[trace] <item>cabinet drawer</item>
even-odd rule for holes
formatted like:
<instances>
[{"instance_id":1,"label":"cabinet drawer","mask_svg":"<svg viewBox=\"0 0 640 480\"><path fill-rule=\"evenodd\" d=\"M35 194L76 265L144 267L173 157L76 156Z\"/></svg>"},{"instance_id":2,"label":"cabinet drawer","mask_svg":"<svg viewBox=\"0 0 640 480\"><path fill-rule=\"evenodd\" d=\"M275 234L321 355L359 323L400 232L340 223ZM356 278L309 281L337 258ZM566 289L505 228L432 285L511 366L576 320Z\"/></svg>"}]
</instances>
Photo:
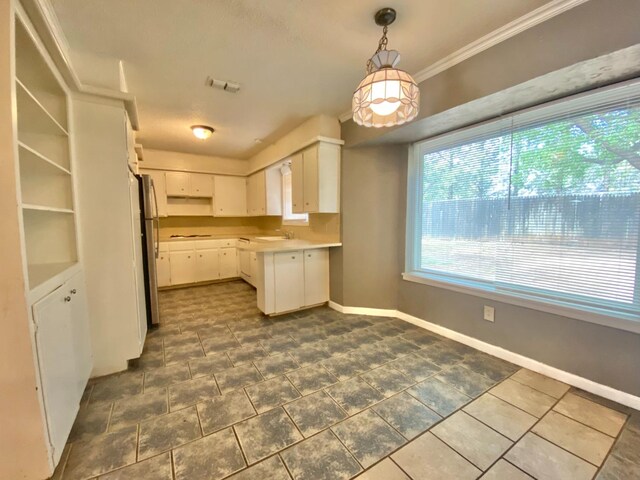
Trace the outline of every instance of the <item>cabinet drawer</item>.
<instances>
[{"instance_id":1,"label":"cabinet drawer","mask_svg":"<svg viewBox=\"0 0 640 480\"><path fill-rule=\"evenodd\" d=\"M170 250L169 247L169 243L164 242L160 242L159 245L159 252L167 252Z\"/></svg>"},{"instance_id":2,"label":"cabinet drawer","mask_svg":"<svg viewBox=\"0 0 640 480\"><path fill-rule=\"evenodd\" d=\"M169 243L169 251L184 251L195 250L195 246L196 242L194 241L178 241L180 242L175 242Z\"/></svg>"}]
</instances>

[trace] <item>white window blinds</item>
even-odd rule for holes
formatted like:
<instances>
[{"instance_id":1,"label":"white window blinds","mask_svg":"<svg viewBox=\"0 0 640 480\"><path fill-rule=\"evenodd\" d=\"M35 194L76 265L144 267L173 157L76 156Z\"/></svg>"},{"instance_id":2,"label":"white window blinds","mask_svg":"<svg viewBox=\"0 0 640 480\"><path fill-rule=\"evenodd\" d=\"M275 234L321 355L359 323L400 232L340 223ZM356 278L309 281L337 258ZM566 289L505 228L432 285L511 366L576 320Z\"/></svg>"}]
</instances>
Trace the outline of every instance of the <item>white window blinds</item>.
<instances>
[{"instance_id":1,"label":"white window blinds","mask_svg":"<svg viewBox=\"0 0 640 480\"><path fill-rule=\"evenodd\" d=\"M416 145L411 177L410 218L409 270L439 280L609 315L637 319L640 312L640 285L637 266L640 231L640 104L626 94L624 99L593 95L515 115L490 123L456 132Z\"/></svg>"}]
</instances>

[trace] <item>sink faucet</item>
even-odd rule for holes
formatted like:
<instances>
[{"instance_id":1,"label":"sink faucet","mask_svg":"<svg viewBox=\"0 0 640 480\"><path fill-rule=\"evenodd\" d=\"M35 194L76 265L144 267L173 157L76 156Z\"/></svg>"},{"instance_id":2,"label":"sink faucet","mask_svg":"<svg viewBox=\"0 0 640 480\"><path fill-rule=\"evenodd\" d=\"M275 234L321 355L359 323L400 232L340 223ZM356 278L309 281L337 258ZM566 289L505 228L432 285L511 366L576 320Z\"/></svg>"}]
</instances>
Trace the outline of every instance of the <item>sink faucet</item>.
<instances>
[{"instance_id":1,"label":"sink faucet","mask_svg":"<svg viewBox=\"0 0 640 480\"><path fill-rule=\"evenodd\" d=\"M283 231L284 234L286 239L292 239L294 238L294 234L293 232L289 230L287 230Z\"/></svg>"}]
</instances>

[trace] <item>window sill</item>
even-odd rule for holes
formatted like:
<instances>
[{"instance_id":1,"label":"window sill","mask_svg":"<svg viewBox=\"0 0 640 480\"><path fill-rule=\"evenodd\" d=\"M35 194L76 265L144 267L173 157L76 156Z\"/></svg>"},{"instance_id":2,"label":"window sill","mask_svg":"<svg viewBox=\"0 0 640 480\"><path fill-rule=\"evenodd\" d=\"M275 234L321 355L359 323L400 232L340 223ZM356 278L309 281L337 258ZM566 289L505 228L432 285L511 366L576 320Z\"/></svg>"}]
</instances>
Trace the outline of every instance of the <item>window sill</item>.
<instances>
[{"instance_id":1,"label":"window sill","mask_svg":"<svg viewBox=\"0 0 640 480\"><path fill-rule=\"evenodd\" d=\"M607 314L587 311L571 306L565 306L548 303L536 298L532 298L522 295L509 294L493 291L488 289L444 281L432 278L428 275L420 272L402 272L403 280L407 281L441 288L500 302L562 316L640 334L640 320L635 320L630 318L616 317Z\"/></svg>"},{"instance_id":2,"label":"window sill","mask_svg":"<svg viewBox=\"0 0 640 480\"><path fill-rule=\"evenodd\" d=\"M282 220L282 225L287 226L307 226L309 225L309 221L301 220Z\"/></svg>"}]
</instances>

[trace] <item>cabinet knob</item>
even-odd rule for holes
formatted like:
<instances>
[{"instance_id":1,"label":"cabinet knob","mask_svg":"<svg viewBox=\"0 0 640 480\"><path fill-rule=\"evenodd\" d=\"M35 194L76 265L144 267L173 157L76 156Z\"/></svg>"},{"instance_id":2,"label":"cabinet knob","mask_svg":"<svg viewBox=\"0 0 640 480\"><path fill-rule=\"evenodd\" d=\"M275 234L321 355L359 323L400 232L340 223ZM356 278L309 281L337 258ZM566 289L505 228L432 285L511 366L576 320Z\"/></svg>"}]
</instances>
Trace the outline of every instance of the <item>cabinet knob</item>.
<instances>
[{"instance_id":1,"label":"cabinet knob","mask_svg":"<svg viewBox=\"0 0 640 480\"><path fill-rule=\"evenodd\" d=\"M77 293L76 289L73 289L69 292L73 295L75 295Z\"/></svg>"},{"instance_id":2,"label":"cabinet knob","mask_svg":"<svg viewBox=\"0 0 640 480\"><path fill-rule=\"evenodd\" d=\"M311 257L311 254L308 254L308 257Z\"/></svg>"},{"instance_id":3,"label":"cabinet knob","mask_svg":"<svg viewBox=\"0 0 640 480\"><path fill-rule=\"evenodd\" d=\"M295 260L296 258L297 257L293 256L290 258Z\"/></svg>"},{"instance_id":4,"label":"cabinet knob","mask_svg":"<svg viewBox=\"0 0 640 480\"><path fill-rule=\"evenodd\" d=\"M190 256L186 257L189 259L192 257Z\"/></svg>"},{"instance_id":5,"label":"cabinet knob","mask_svg":"<svg viewBox=\"0 0 640 480\"><path fill-rule=\"evenodd\" d=\"M69 302L71 301L71 297L69 296L65 296L64 298L64 302Z\"/></svg>"}]
</instances>

